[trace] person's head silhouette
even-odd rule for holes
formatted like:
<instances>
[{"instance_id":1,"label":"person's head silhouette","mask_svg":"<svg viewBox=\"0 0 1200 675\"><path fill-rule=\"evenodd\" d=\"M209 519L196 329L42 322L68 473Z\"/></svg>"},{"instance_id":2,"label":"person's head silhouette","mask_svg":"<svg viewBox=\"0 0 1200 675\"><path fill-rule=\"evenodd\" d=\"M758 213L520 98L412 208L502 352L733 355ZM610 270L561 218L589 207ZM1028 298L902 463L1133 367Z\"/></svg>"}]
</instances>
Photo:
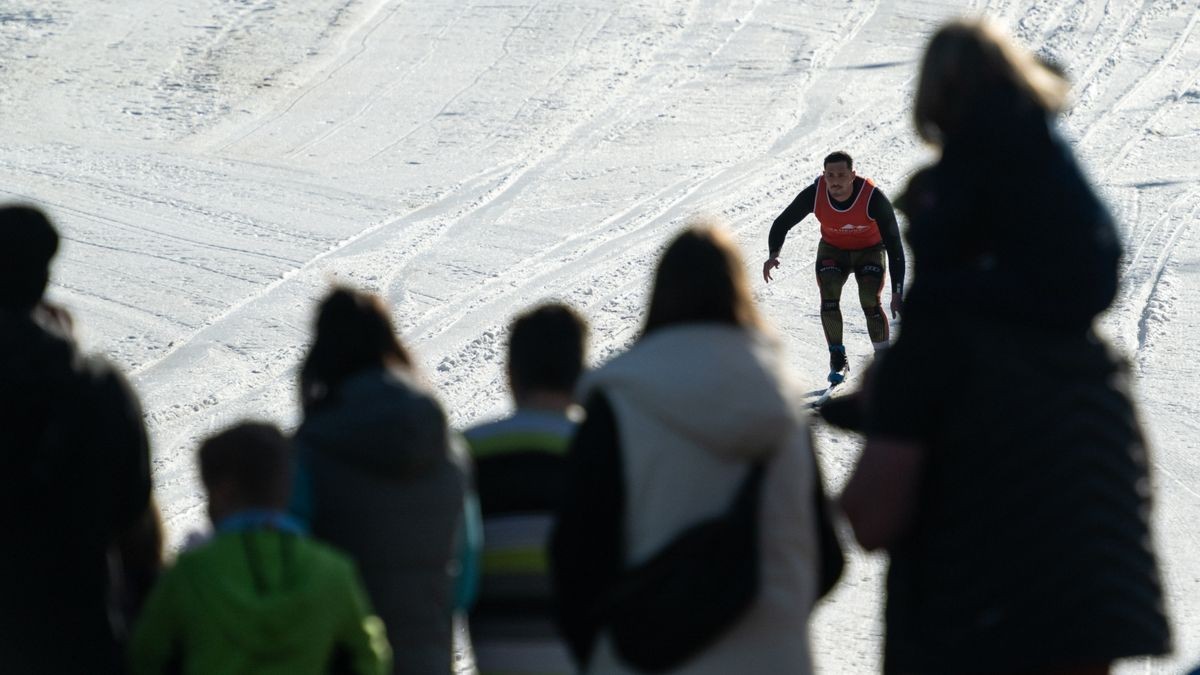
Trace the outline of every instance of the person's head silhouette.
<instances>
[{"instance_id":1,"label":"person's head silhouette","mask_svg":"<svg viewBox=\"0 0 1200 675\"><path fill-rule=\"evenodd\" d=\"M49 279L49 263L57 251L60 236L44 213L31 206L15 205L0 207L0 309L27 311L37 305L41 300Z\"/></svg>"}]
</instances>

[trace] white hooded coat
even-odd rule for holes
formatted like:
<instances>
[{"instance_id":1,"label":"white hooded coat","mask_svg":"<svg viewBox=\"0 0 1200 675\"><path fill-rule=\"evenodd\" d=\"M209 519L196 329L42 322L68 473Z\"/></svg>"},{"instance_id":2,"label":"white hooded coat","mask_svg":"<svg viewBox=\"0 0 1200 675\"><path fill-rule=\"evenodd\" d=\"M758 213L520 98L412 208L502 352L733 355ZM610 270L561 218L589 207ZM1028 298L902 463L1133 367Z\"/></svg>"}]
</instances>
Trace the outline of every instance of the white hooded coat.
<instances>
[{"instance_id":1,"label":"white hooded coat","mask_svg":"<svg viewBox=\"0 0 1200 675\"><path fill-rule=\"evenodd\" d=\"M807 622L817 594L818 545L814 504L814 460L803 406L795 386L788 381L777 343L761 333L719 324L695 324L659 329L585 379L581 386L581 401L597 389L607 397L616 419L626 497L624 505L625 565L635 565L650 557L686 528L726 510L754 460L768 460L760 505L760 593L750 609L719 641L674 672L692 674L808 673L812 671ZM602 631L588 668L589 673L635 673L621 662L607 636Z\"/></svg>"}]
</instances>

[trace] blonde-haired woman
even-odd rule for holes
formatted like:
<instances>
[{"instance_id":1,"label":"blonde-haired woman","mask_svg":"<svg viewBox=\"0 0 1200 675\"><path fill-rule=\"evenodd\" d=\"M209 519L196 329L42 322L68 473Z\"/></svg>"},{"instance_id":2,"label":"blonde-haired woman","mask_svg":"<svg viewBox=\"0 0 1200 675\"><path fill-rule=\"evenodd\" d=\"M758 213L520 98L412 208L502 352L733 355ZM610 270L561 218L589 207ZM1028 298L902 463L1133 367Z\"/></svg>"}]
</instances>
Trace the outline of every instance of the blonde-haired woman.
<instances>
[{"instance_id":1,"label":"blonde-haired woman","mask_svg":"<svg viewBox=\"0 0 1200 675\"><path fill-rule=\"evenodd\" d=\"M940 160L916 174L898 204L908 217L914 271L902 336L869 373L865 394L822 411L828 420L866 432L866 445L841 501L863 547L888 550L885 672L1107 674L1114 659L1166 652L1170 642L1149 523L1146 449L1129 393L1125 366L1092 331L1093 318L1114 299L1121 250L1111 218L1088 184L1050 119L1064 104L1068 84L1060 76L986 22L959 21L943 27L932 37L923 60L914 113L918 133L942 150Z\"/></svg>"},{"instance_id":2,"label":"blonde-haired woman","mask_svg":"<svg viewBox=\"0 0 1200 675\"><path fill-rule=\"evenodd\" d=\"M637 672L596 610L623 572L651 558L688 527L724 512L758 463L763 465L757 520L758 587L748 608L728 623L723 633L671 669L671 673L809 673L812 667L807 629L808 615L818 595L818 521L814 505L820 494L804 412L775 341L765 331L748 289L743 262L729 236L719 228L703 226L688 228L669 245L658 266L643 335L633 347L584 379L580 391L588 414L572 443L568 459L568 485L553 537L552 556L561 629L583 671L594 673ZM710 602L719 588L694 588L695 597ZM689 598L679 597L679 612L696 604Z\"/></svg>"}]
</instances>

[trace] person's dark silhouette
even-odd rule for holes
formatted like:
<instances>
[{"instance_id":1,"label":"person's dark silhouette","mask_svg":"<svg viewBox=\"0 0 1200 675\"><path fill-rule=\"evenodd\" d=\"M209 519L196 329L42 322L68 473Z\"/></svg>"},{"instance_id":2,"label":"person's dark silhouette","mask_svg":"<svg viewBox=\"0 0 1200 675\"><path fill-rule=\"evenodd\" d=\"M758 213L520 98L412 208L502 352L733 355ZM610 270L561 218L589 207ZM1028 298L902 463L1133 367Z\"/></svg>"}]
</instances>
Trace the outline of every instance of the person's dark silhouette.
<instances>
[{"instance_id":1,"label":"person's dark silhouette","mask_svg":"<svg viewBox=\"0 0 1200 675\"><path fill-rule=\"evenodd\" d=\"M865 431L866 444L841 500L861 544L888 551L885 672L1106 673L1116 658L1165 653L1170 643L1149 521L1150 499L1145 441L1129 391L1127 368L1092 330L1093 319L1115 299L1120 246L1112 220L1049 121L1064 103L1068 83L986 22L953 22L933 35L923 60L913 116L919 133L943 152L936 163L916 173L898 204L908 217L914 279L906 301L905 327L898 341L869 371L863 396L823 407L823 416Z\"/></svg>"},{"instance_id":2,"label":"person's dark silhouette","mask_svg":"<svg viewBox=\"0 0 1200 675\"><path fill-rule=\"evenodd\" d=\"M70 319L65 311L42 302L49 277L49 264L58 249L59 235L42 211L25 205L0 208L0 531L6 539L0 561L0 663L6 672L69 674L118 672L121 664L122 605L136 609L137 599L115 598L130 588L114 581L136 578L135 586L144 587L159 558L160 542L151 491L148 444L140 406L123 377L105 361L81 355L70 335Z\"/></svg>"}]
</instances>

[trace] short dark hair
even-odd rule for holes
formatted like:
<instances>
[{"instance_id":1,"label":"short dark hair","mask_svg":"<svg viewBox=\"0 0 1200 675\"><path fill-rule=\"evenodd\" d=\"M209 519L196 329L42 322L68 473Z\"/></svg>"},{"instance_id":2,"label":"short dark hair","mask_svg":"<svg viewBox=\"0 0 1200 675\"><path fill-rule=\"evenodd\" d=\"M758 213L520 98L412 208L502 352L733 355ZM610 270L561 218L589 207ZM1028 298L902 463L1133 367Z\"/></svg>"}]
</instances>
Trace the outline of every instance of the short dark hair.
<instances>
[{"instance_id":1,"label":"short dark hair","mask_svg":"<svg viewBox=\"0 0 1200 675\"><path fill-rule=\"evenodd\" d=\"M37 207L22 205L0 206L0 306L12 309L28 310L40 303L49 279L49 264L59 247L59 235L46 215Z\"/></svg>"},{"instance_id":2,"label":"short dark hair","mask_svg":"<svg viewBox=\"0 0 1200 675\"><path fill-rule=\"evenodd\" d=\"M293 471L290 443L277 426L268 422L246 421L237 424L205 440L197 451L202 483L208 491L224 481L232 481L239 500L243 505L270 508L285 508L290 498Z\"/></svg>"},{"instance_id":3,"label":"short dark hair","mask_svg":"<svg viewBox=\"0 0 1200 675\"><path fill-rule=\"evenodd\" d=\"M508 371L513 388L526 392L541 390L560 392L572 392L583 370L587 338L587 323L576 311L563 303L551 302L536 307L516 317L510 327L508 350Z\"/></svg>"},{"instance_id":4,"label":"short dark hair","mask_svg":"<svg viewBox=\"0 0 1200 675\"><path fill-rule=\"evenodd\" d=\"M823 166L838 162L845 162L848 169L853 170L853 159L847 152L839 150L831 153L824 158Z\"/></svg>"}]
</instances>

